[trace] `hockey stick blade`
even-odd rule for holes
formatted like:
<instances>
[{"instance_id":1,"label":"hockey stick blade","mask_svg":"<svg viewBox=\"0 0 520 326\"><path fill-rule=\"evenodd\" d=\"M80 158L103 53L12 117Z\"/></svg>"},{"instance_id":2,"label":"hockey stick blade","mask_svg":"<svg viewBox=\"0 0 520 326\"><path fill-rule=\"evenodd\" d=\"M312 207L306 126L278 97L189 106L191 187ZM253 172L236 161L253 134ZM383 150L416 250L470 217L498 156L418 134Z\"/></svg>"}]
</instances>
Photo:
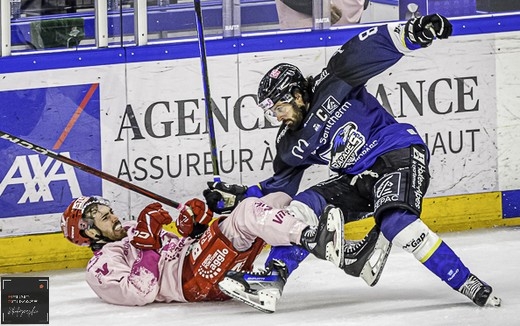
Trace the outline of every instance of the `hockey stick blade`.
<instances>
[{"instance_id":1,"label":"hockey stick blade","mask_svg":"<svg viewBox=\"0 0 520 326\"><path fill-rule=\"evenodd\" d=\"M7 140L15 144L35 152L39 154L44 155L79 169L83 171L101 178L130 190L158 201L162 203L180 210L182 209L184 205L140 187L124 180L120 179L102 171L96 169L67 157L30 142L0 130L0 138Z\"/></svg>"}]
</instances>

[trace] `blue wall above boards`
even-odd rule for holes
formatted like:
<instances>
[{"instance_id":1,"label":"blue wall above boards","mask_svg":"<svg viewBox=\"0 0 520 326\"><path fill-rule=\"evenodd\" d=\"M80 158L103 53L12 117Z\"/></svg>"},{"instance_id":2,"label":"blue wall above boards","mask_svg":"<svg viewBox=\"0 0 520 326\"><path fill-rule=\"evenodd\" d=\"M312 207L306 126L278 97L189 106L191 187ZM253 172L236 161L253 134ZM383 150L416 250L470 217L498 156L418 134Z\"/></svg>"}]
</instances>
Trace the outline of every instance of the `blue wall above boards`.
<instances>
[{"instance_id":1,"label":"blue wall above boards","mask_svg":"<svg viewBox=\"0 0 520 326\"><path fill-rule=\"evenodd\" d=\"M4 73L92 66L130 62L141 62L195 57L199 56L198 42L193 39L182 42L149 44L144 46L113 47L101 49L85 49L48 52L43 53L39 52L21 55L13 55L5 57L0 57L0 73ZM373 23L325 30L314 31L310 30L280 33L272 32L245 34L239 37L208 39L206 48L208 56L257 52L328 46L338 46L361 31L375 25ZM514 13L458 18L452 19L453 26L453 35L462 35L479 34L514 31L520 30L520 13Z\"/></svg>"}]
</instances>

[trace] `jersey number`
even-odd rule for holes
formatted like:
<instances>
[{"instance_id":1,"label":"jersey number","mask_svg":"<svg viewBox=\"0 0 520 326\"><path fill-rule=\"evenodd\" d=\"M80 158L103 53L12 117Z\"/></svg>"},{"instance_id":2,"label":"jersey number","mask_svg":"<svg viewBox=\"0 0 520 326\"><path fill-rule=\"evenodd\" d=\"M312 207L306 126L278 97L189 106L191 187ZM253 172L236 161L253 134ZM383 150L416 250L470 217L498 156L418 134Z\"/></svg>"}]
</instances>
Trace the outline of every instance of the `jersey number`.
<instances>
[{"instance_id":1,"label":"jersey number","mask_svg":"<svg viewBox=\"0 0 520 326\"><path fill-rule=\"evenodd\" d=\"M378 30L378 27L376 26L365 31L361 32L358 36L361 42L367 38L372 35L376 34Z\"/></svg>"}]
</instances>

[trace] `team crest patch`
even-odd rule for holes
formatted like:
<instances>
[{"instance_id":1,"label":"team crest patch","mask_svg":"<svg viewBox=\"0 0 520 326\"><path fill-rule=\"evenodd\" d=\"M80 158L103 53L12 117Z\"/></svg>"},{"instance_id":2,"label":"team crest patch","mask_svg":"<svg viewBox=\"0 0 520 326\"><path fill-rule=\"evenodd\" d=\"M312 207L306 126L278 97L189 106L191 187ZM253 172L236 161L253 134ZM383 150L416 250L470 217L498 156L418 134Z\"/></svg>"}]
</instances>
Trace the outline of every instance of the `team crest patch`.
<instances>
[{"instance_id":1,"label":"team crest patch","mask_svg":"<svg viewBox=\"0 0 520 326\"><path fill-rule=\"evenodd\" d=\"M350 122L338 129L332 140L330 167L332 169L341 169L348 168L354 165L357 160L358 155L357 154L359 150L365 145L365 138L358 130L358 126L354 123Z\"/></svg>"}]
</instances>

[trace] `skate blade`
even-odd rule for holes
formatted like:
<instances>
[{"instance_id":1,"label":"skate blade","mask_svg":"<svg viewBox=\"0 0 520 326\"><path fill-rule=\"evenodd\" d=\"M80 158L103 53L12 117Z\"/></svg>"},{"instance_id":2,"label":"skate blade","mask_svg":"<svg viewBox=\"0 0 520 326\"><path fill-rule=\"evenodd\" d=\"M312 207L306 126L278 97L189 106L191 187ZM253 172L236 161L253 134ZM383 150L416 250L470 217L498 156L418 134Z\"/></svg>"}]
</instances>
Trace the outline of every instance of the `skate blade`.
<instances>
[{"instance_id":1,"label":"skate blade","mask_svg":"<svg viewBox=\"0 0 520 326\"><path fill-rule=\"evenodd\" d=\"M246 292L242 284L232 279L226 277L221 281L219 283L219 287L221 291L232 298L237 300L265 313L274 313L276 309L276 301L280 298L280 294L278 290L270 289L259 290L257 294Z\"/></svg>"},{"instance_id":2,"label":"skate blade","mask_svg":"<svg viewBox=\"0 0 520 326\"><path fill-rule=\"evenodd\" d=\"M360 274L360 278L362 278L368 285L372 287L376 285L379 280L382 273L390 252L392 245L384 236L380 236L376 244L373 252L371 256L364 265Z\"/></svg>"},{"instance_id":3,"label":"skate blade","mask_svg":"<svg viewBox=\"0 0 520 326\"><path fill-rule=\"evenodd\" d=\"M328 215L327 220L327 231L335 231L334 240L326 244L326 260L330 261L336 266L343 269L344 261L344 253L343 249L344 233L344 219L341 210L338 208L332 208Z\"/></svg>"}]
</instances>

